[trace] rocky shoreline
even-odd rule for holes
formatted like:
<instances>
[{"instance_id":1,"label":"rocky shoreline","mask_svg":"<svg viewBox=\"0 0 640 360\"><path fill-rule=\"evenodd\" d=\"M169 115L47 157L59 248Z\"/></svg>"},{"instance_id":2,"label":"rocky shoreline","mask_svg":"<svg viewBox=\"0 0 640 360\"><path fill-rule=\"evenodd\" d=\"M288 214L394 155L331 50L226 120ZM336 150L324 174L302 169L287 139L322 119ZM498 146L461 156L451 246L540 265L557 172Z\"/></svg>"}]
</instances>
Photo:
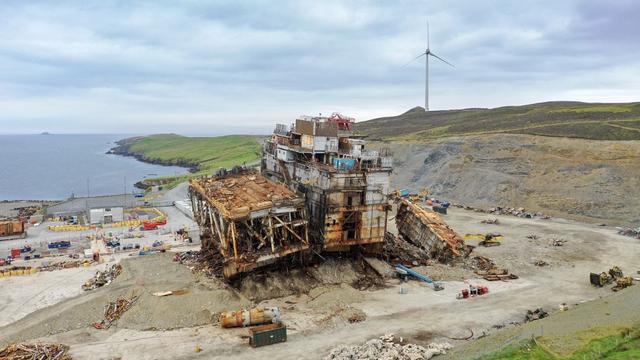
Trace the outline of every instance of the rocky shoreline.
<instances>
[{"instance_id":1,"label":"rocky shoreline","mask_svg":"<svg viewBox=\"0 0 640 360\"><path fill-rule=\"evenodd\" d=\"M200 170L199 164L185 159L181 159L165 160L146 157L145 153L131 151L131 146L137 141L143 138L143 136L137 136L116 141L116 146L107 151L106 154L110 154L122 156L133 157L142 162L164 166L177 166L189 169L189 172L195 172Z\"/></svg>"}]
</instances>

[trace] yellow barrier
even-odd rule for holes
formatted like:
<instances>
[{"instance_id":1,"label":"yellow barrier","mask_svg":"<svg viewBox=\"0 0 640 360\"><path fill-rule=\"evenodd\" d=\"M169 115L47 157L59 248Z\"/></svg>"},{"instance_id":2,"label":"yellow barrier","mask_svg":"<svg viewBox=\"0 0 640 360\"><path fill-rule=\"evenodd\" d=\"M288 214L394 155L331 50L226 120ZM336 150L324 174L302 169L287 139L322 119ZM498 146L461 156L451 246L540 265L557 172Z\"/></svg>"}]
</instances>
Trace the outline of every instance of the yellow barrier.
<instances>
[{"instance_id":1,"label":"yellow barrier","mask_svg":"<svg viewBox=\"0 0 640 360\"><path fill-rule=\"evenodd\" d=\"M95 226L71 225L49 225L48 229L55 232L61 232L84 231L95 229ZM134 219L132 220L126 220L109 224L103 224L101 228L110 228L129 227L133 227L141 225L144 221L139 219ZM166 215L156 208L135 208L127 210L127 212L140 212L153 213L157 215L153 218L149 221L161 221L166 219Z\"/></svg>"},{"instance_id":2,"label":"yellow barrier","mask_svg":"<svg viewBox=\"0 0 640 360\"><path fill-rule=\"evenodd\" d=\"M4 271L0 271L0 278L8 278L14 276L33 275L40 271L38 269L33 267L28 267L30 268L22 269L9 269Z\"/></svg>"},{"instance_id":3,"label":"yellow barrier","mask_svg":"<svg viewBox=\"0 0 640 360\"><path fill-rule=\"evenodd\" d=\"M85 231L90 229L91 228L87 226L77 225L53 225L48 227L48 229L55 232L80 231Z\"/></svg>"}]
</instances>

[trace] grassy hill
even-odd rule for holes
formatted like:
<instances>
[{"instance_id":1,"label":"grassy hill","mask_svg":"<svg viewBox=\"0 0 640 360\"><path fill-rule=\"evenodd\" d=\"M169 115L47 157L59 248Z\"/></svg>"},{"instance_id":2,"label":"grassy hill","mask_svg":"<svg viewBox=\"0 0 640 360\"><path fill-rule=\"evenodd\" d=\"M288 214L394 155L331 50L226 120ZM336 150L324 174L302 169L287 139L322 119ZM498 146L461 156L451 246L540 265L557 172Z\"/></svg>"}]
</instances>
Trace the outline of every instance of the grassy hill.
<instances>
[{"instance_id":1,"label":"grassy hill","mask_svg":"<svg viewBox=\"0 0 640 360\"><path fill-rule=\"evenodd\" d=\"M154 135L124 139L117 142L117 147L111 149L110 153L127 156L132 156L142 161L152 163L164 165L176 165L191 168L192 174L188 175L144 180L148 183L162 183L172 185L185 180L190 176L199 175L210 172L221 167L229 168L235 165L248 164L255 162L259 159L260 149L260 136L242 135L234 135L214 137L187 137L174 134L160 134Z\"/></svg>"},{"instance_id":2,"label":"grassy hill","mask_svg":"<svg viewBox=\"0 0 640 360\"><path fill-rule=\"evenodd\" d=\"M512 106L489 109L469 109L425 112L420 106L398 116L379 118L357 123L357 130L375 140L423 140L455 136L474 135L499 133L523 134L605 140L640 140L640 103L612 103L549 102L519 106Z\"/></svg>"},{"instance_id":3,"label":"grassy hill","mask_svg":"<svg viewBox=\"0 0 640 360\"><path fill-rule=\"evenodd\" d=\"M234 135L215 137L188 137L172 134L161 134L149 136L125 139L119 145L126 147L126 151L131 155L141 157L143 161L174 165L186 165L198 170L204 170L222 167L227 167L257 160L260 152L259 137L246 135Z\"/></svg>"}]
</instances>

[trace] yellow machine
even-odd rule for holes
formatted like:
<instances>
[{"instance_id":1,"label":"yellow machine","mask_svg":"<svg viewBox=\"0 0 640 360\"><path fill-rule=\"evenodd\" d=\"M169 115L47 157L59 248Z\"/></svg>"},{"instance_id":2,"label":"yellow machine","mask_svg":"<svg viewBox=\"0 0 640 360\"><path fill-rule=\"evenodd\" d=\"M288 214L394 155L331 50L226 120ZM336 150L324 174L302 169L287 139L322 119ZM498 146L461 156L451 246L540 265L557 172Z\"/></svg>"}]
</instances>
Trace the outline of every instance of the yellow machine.
<instances>
[{"instance_id":1,"label":"yellow machine","mask_svg":"<svg viewBox=\"0 0 640 360\"><path fill-rule=\"evenodd\" d=\"M464 238L466 240L481 240L478 245L488 247L501 245L501 242L504 238L504 236L497 234L487 233L489 234L466 234Z\"/></svg>"}]
</instances>

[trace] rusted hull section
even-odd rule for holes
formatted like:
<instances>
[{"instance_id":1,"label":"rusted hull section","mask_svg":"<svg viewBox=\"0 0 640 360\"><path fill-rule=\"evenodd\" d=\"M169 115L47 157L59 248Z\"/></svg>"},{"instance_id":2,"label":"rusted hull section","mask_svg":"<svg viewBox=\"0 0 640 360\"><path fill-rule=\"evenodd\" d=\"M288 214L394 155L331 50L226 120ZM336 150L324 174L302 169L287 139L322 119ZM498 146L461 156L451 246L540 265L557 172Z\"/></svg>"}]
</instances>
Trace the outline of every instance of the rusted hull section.
<instances>
[{"instance_id":1,"label":"rusted hull section","mask_svg":"<svg viewBox=\"0 0 640 360\"><path fill-rule=\"evenodd\" d=\"M406 240L423 249L428 252L431 258L442 260L446 260L464 255L466 252L464 241L458 234L445 223L439 215L405 199L398 204L398 208L396 216L396 223L399 234Z\"/></svg>"},{"instance_id":2,"label":"rusted hull section","mask_svg":"<svg viewBox=\"0 0 640 360\"><path fill-rule=\"evenodd\" d=\"M309 229L304 199L298 196L283 185L272 183L256 172L244 173L215 178L204 177L190 181L190 196L195 218L201 229L202 251L214 255L220 255L222 275L229 279L241 274L273 263L285 257L309 249Z\"/></svg>"}]
</instances>

